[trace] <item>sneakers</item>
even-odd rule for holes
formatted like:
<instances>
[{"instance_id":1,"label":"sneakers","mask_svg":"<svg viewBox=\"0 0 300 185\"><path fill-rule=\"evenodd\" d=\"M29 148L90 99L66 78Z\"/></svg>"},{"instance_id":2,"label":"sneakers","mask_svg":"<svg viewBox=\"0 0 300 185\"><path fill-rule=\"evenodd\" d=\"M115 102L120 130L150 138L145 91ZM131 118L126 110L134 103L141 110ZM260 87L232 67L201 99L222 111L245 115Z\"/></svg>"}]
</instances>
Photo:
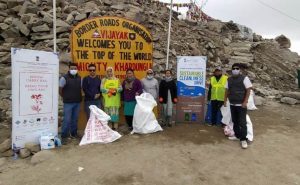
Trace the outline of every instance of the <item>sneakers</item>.
<instances>
[{"instance_id":1,"label":"sneakers","mask_svg":"<svg viewBox=\"0 0 300 185\"><path fill-rule=\"evenodd\" d=\"M240 140L238 138L234 136L231 136L227 138L230 140L235 141Z\"/></svg>"},{"instance_id":2,"label":"sneakers","mask_svg":"<svg viewBox=\"0 0 300 185\"><path fill-rule=\"evenodd\" d=\"M241 146L243 149L247 149L248 145L246 140L242 141L241 142Z\"/></svg>"}]
</instances>

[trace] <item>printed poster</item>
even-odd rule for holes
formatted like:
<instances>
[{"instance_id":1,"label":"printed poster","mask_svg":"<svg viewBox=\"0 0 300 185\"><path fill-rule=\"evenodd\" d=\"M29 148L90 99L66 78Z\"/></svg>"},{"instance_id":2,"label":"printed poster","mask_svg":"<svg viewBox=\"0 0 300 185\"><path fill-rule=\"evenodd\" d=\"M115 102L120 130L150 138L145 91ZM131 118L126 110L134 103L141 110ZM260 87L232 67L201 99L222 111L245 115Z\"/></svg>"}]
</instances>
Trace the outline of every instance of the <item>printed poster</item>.
<instances>
[{"instance_id":1,"label":"printed poster","mask_svg":"<svg viewBox=\"0 0 300 185\"><path fill-rule=\"evenodd\" d=\"M177 59L177 82L178 102L176 108L176 122L192 122L203 123L204 121L205 92L206 63L207 59L205 56L178 56Z\"/></svg>"},{"instance_id":2,"label":"printed poster","mask_svg":"<svg viewBox=\"0 0 300 185\"><path fill-rule=\"evenodd\" d=\"M39 137L45 133L51 133L56 137L58 130L58 89L59 63L58 54L51 52L40 51L15 48L11 48L12 64L12 115L12 144L23 149L25 143L30 142L39 143Z\"/></svg>"}]
</instances>

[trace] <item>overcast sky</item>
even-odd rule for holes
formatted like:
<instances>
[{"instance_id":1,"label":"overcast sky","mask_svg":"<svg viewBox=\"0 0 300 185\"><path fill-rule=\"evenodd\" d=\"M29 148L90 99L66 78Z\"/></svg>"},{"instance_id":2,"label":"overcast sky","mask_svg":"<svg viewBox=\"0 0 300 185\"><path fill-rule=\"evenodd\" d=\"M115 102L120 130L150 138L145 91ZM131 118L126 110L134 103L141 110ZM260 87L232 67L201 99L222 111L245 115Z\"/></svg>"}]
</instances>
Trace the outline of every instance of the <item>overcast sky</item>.
<instances>
[{"instance_id":1,"label":"overcast sky","mask_svg":"<svg viewBox=\"0 0 300 185\"><path fill-rule=\"evenodd\" d=\"M252 29L256 33L263 36L265 38L274 38L279 35L282 34L286 35L290 39L292 43L291 50L300 53L300 12L299 14L300 6L300 0L208 0L206 4L203 9L205 13L206 13L212 17L224 21L228 21L232 20L237 23L244 25ZM174 3L185 3L190 2L190 0L173 0ZM200 5L207 0L197 0L196 0L196 4ZM170 0L160 0L163 2L170 2ZM182 12L186 11L185 9L181 9Z\"/></svg>"}]
</instances>

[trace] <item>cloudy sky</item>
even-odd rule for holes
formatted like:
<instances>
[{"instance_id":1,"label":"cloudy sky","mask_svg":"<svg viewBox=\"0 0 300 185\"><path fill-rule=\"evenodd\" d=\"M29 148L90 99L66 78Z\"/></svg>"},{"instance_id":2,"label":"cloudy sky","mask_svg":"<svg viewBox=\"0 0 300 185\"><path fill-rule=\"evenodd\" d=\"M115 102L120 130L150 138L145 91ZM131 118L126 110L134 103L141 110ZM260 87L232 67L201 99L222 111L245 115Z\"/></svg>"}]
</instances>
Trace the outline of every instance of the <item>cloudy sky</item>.
<instances>
[{"instance_id":1,"label":"cloudy sky","mask_svg":"<svg viewBox=\"0 0 300 185\"><path fill-rule=\"evenodd\" d=\"M274 38L279 35L282 34L286 35L291 40L292 44L291 50L300 53L300 13L298 13L300 9L300 0L196 0L197 5L205 4L203 10L210 16L223 21L228 21L232 20L237 23L244 25L251 28L254 32L261 35L265 38ZM185 3L190 2L190 0L173 0L174 3ZM160 0L163 2L170 2L170 0ZM186 11L186 9L179 10L182 12Z\"/></svg>"}]
</instances>

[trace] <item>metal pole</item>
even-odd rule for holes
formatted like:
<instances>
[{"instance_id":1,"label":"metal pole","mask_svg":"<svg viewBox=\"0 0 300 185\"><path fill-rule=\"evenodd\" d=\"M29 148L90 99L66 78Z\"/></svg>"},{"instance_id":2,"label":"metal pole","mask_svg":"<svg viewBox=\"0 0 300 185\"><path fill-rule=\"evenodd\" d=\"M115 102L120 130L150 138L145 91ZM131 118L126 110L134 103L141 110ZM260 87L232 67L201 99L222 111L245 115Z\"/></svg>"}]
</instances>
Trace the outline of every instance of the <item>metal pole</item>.
<instances>
[{"instance_id":1,"label":"metal pole","mask_svg":"<svg viewBox=\"0 0 300 185\"><path fill-rule=\"evenodd\" d=\"M56 46L56 0L53 0L53 41L54 53L58 52L57 51Z\"/></svg>"},{"instance_id":2,"label":"metal pole","mask_svg":"<svg viewBox=\"0 0 300 185\"><path fill-rule=\"evenodd\" d=\"M167 47L167 58L166 65L166 69L168 69L169 59L169 53L170 41L171 27L172 15L173 1L174 0L171 0L170 9L169 23L168 32Z\"/></svg>"}]
</instances>

